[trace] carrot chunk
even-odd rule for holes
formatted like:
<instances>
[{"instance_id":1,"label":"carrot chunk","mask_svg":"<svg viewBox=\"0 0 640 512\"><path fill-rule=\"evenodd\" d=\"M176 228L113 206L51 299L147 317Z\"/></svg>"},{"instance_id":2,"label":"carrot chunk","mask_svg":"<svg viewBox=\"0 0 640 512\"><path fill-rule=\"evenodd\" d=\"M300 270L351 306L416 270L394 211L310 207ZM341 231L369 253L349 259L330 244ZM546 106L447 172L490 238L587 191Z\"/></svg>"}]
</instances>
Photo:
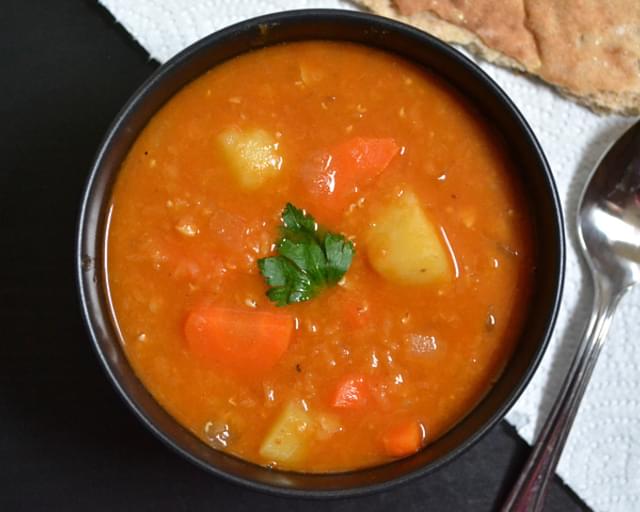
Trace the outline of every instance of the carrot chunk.
<instances>
[{"instance_id":1,"label":"carrot chunk","mask_svg":"<svg viewBox=\"0 0 640 512\"><path fill-rule=\"evenodd\" d=\"M400 148L393 138L374 138L356 137L334 147L326 153L316 155L302 171L303 184L309 197L310 206L327 212L328 216L335 219L357 197L357 193L361 190L388 167L392 160L399 152Z\"/></svg>"},{"instance_id":2,"label":"carrot chunk","mask_svg":"<svg viewBox=\"0 0 640 512\"><path fill-rule=\"evenodd\" d=\"M203 305L190 312L184 326L184 332L190 351L208 364L222 366L238 373L251 375L264 373L273 367L287 350L294 331L294 318L288 314L259 311L247 311L214 306Z\"/></svg>"},{"instance_id":3,"label":"carrot chunk","mask_svg":"<svg viewBox=\"0 0 640 512\"><path fill-rule=\"evenodd\" d=\"M418 451L423 446L424 438L424 430L421 424L416 421L407 421L393 426L384 432L383 437L384 448L387 455L394 457L400 457L407 456Z\"/></svg>"},{"instance_id":4,"label":"carrot chunk","mask_svg":"<svg viewBox=\"0 0 640 512\"><path fill-rule=\"evenodd\" d=\"M383 172L388 166L400 149L393 138L372 138L356 137L338 146L332 151L333 165L341 173L337 177L341 183L337 183L346 192L359 185L363 185Z\"/></svg>"},{"instance_id":5,"label":"carrot chunk","mask_svg":"<svg viewBox=\"0 0 640 512\"><path fill-rule=\"evenodd\" d=\"M344 408L358 408L367 404L369 396L369 387L363 375L350 375L343 379L338 385L332 398L331 403L333 407Z\"/></svg>"}]
</instances>

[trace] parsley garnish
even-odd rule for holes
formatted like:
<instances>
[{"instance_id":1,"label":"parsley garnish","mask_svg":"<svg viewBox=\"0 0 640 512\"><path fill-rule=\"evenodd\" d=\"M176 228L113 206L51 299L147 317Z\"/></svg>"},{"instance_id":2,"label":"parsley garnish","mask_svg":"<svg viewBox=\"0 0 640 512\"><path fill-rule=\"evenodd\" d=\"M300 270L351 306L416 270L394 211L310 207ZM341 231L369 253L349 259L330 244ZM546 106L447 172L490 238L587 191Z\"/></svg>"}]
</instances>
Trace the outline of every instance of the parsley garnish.
<instances>
[{"instance_id":1,"label":"parsley garnish","mask_svg":"<svg viewBox=\"0 0 640 512\"><path fill-rule=\"evenodd\" d=\"M276 246L278 255L258 260L258 267L266 282L271 288L266 292L269 299L279 306L310 300L326 287L337 283L350 267L355 250L353 244L340 234L332 233L320 228L313 217L288 202L282 213L281 237Z\"/></svg>"}]
</instances>

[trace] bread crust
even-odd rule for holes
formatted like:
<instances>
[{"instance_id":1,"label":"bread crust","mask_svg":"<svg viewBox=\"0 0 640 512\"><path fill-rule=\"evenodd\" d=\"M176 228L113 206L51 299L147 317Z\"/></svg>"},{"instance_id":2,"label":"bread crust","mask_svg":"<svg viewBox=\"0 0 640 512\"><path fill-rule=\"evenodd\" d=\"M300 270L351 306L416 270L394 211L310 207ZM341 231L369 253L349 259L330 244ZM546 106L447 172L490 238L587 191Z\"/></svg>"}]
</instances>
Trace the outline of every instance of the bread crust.
<instances>
[{"instance_id":1,"label":"bread crust","mask_svg":"<svg viewBox=\"0 0 640 512\"><path fill-rule=\"evenodd\" d=\"M497 0L483 0L471 2L460 2L456 0L374 0L357 0L359 4L378 14L413 25L447 42L463 46L476 55L490 62L537 76L553 86L562 94L586 106L597 113L616 113L626 115L640 115L640 3L635 0L512 0L510 18L519 13L514 3L521 2L523 19L521 23L509 22L509 26L505 26L505 17L483 15L494 5L499 10L501 2Z\"/></svg>"}]
</instances>

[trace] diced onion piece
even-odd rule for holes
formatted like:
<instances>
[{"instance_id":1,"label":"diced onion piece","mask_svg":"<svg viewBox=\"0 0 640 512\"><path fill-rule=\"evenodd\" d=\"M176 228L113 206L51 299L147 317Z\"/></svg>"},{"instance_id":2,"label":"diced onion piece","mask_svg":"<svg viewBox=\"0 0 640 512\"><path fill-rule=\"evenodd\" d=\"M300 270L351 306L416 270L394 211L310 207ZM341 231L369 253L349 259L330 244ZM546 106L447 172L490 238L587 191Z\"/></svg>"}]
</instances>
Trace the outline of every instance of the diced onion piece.
<instances>
[{"instance_id":1,"label":"diced onion piece","mask_svg":"<svg viewBox=\"0 0 640 512\"><path fill-rule=\"evenodd\" d=\"M342 425L339 418L335 415L324 413L319 416L317 421L318 425L316 436L319 440L324 440L328 439L334 435L342 430Z\"/></svg>"}]
</instances>

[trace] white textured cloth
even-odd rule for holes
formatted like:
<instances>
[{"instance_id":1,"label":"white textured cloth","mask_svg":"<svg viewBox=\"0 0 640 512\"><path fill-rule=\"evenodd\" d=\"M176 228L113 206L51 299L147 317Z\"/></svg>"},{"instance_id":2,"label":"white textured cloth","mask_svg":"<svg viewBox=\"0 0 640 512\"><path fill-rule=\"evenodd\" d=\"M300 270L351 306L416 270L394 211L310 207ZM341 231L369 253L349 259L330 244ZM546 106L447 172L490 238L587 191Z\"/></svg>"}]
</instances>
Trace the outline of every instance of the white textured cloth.
<instances>
[{"instance_id":1,"label":"white textured cloth","mask_svg":"<svg viewBox=\"0 0 640 512\"><path fill-rule=\"evenodd\" d=\"M544 84L485 63L479 64L499 83L521 110L542 144L554 173L565 210L568 238L568 258L564 298L554 337L538 371L526 391L507 417L523 438L530 442L539 429L556 395L590 313L593 289L577 255L574 224L578 197L588 174L603 152L634 120L628 118L596 116L586 109L560 97ZM640 511L640 360L640 288L624 298L617 313L606 344L559 465L559 474L594 510L623 512ZM186 2L179 0L100 0L152 57L162 62L205 35L237 21L266 13L298 8L325 7L355 9L354 4L341 0L198 0Z\"/></svg>"}]
</instances>

